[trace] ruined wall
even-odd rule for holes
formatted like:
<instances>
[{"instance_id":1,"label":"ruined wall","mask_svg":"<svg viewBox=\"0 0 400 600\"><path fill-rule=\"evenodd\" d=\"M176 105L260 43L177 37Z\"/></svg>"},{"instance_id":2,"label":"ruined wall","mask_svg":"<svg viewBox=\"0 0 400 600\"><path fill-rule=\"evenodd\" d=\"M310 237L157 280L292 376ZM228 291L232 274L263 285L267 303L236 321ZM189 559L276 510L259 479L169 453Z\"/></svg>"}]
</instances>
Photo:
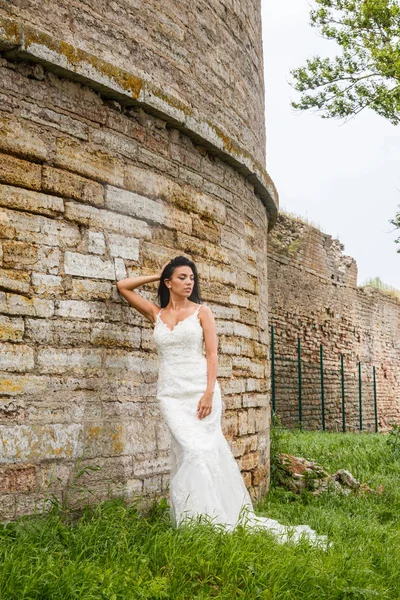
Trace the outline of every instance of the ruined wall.
<instances>
[{"instance_id":1,"label":"ruined wall","mask_svg":"<svg viewBox=\"0 0 400 600\"><path fill-rule=\"evenodd\" d=\"M303 420L305 427L320 428L322 423L319 360L319 344L323 343L324 353L325 409L327 429L342 429L340 354L344 354L345 376L345 405L347 426L351 429L359 428L359 395L357 362L362 362L363 429L374 430L373 370L372 365L376 368L379 427L386 428L391 420L400 418L400 301L393 296L368 287L357 288L357 267L353 258L343 255L343 245L318 229L282 213L268 240L269 319L275 330L276 408L284 423L295 426L298 421L297 338L301 337L302 351L303 398Z\"/></svg>"},{"instance_id":2,"label":"ruined wall","mask_svg":"<svg viewBox=\"0 0 400 600\"><path fill-rule=\"evenodd\" d=\"M168 259L183 252L197 261L204 299L216 314L220 356L219 375L225 406L222 425L253 497L264 494L268 484L268 324L266 254L267 229L276 217L276 193L264 170L257 170L246 148L226 139L212 138L212 123L203 128L200 120L177 120L183 106L170 98L161 106L138 96L133 98L132 79L112 63L88 66L89 57L78 50L62 63L66 45L42 36L26 22L38 23L53 34L62 35L51 19L64 13L53 2L36 6L25 1L6 8L22 21L0 21L0 239L0 519L11 519L30 512L52 492L59 497L73 478L79 457L84 465L99 465L100 471L90 471L80 482L94 492L96 501L110 495L151 496L165 493L169 477L169 436L155 400L157 363L151 326L119 296L115 282L129 275L154 273ZM114 50L111 24L103 31L109 15L105 6L96 4L104 13L104 20L93 14L77 38L69 32L70 20L62 19L66 38L118 64L123 54L120 45ZM250 134L226 99L226 126L239 129L245 144ZM253 33L257 42L249 51L261 60L258 12ZM149 3L135 3L144 18L135 24L144 28ZM140 56L149 71L152 64L143 45ZM85 37L97 32L103 36L102 46ZM142 292L155 300L155 283ZM158 61L149 75L155 78L162 70ZM191 98L190 80L181 90ZM264 129L259 108L258 133ZM64 10L78 10L78 2ZM238 62L230 67L238 75Z\"/></svg>"}]
</instances>

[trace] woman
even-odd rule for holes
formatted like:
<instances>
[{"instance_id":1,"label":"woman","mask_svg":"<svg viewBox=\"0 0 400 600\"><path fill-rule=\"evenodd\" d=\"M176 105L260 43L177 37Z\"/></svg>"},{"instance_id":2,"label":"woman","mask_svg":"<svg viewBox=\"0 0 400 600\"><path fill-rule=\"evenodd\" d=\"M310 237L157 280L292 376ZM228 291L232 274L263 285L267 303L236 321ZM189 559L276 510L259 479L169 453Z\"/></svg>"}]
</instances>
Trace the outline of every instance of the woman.
<instances>
[{"instance_id":1,"label":"woman","mask_svg":"<svg viewBox=\"0 0 400 600\"><path fill-rule=\"evenodd\" d=\"M286 527L271 519L256 516L247 490L235 459L221 430L221 394L217 376L217 341L215 321L210 308L201 304L198 275L195 264L184 256L179 256L164 265L156 275L123 279L117 283L119 291L128 303L154 324L154 338L159 358L159 371L157 389L157 398L171 434L171 458L170 491L171 517L174 525L178 526L186 519L193 519L203 515L231 531L240 523L250 527L261 527L274 533L281 542L304 535L314 542L320 543L324 539L307 526ZM158 296L161 308L133 291L140 285L159 280ZM204 341L206 356L202 355Z\"/></svg>"}]
</instances>

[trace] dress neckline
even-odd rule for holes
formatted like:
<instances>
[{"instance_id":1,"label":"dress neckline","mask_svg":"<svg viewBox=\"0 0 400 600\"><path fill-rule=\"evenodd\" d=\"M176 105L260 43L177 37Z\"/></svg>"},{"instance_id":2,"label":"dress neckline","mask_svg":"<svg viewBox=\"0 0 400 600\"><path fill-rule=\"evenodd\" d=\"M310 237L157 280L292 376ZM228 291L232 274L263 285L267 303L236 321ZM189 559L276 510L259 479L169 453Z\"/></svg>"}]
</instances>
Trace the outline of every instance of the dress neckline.
<instances>
[{"instance_id":1,"label":"dress neckline","mask_svg":"<svg viewBox=\"0 0 400 600\"><path fill-rule=\"evenodd\" d=\"M162 309L157 313L156 318L158 318L161 323L166 329L172 333L178 326L179 325L184 322L196 315L197 316L200 309L202 305L199 305L196 309L195 311L185 318L177 322L172 329L161 319L160 313L161 313L163 309Z\"/></svg>"}]
</instances>

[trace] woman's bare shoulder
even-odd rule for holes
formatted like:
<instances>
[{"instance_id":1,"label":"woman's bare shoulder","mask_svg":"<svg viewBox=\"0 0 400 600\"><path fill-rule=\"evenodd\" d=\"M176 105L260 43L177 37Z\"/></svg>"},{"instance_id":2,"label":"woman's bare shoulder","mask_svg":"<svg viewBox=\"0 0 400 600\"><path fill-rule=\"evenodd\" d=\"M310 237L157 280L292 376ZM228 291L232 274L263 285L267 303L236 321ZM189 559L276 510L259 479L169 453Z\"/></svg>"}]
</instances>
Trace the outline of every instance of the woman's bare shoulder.
<instances>
[{"instance_id":1,"label":"woman's bare shoulder","mask_svg":"<svg viewBox=\"0 0 400 600\"><path fill-rule=\"evenodd\" d=\"M208 321L209 320L214 318L212 311L208 305L206 304L201 304L200 303L198 312L200 319L200 320L204 319Z\"/></svg>"}]
</instances>

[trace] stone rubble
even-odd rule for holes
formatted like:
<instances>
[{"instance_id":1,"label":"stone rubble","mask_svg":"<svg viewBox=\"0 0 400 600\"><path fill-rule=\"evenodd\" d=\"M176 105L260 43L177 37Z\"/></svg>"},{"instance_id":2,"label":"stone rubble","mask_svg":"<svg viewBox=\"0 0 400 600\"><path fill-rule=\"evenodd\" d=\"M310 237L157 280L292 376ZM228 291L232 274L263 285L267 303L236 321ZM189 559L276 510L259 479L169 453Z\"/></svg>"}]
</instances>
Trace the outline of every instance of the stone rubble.
<instances>
[{"instance_id":1,"label":"stone rubble","mask_svg":"<svg viewBox=\"0 0 400 600\"><path fill-rule=\"evenodd\" d=\"M347 495L353 492L358 493L383 493L383 485L374 490L364 483L360 483L348 470L340 469L336 472L330 475L322 466L313 461L309 461L304 458L294 456L289 454L281 453L279 456L279 482L281 486L286 488L295 493L301 493L307 491L314 495L333 490Z\"/></svg>"}]
</instances>

